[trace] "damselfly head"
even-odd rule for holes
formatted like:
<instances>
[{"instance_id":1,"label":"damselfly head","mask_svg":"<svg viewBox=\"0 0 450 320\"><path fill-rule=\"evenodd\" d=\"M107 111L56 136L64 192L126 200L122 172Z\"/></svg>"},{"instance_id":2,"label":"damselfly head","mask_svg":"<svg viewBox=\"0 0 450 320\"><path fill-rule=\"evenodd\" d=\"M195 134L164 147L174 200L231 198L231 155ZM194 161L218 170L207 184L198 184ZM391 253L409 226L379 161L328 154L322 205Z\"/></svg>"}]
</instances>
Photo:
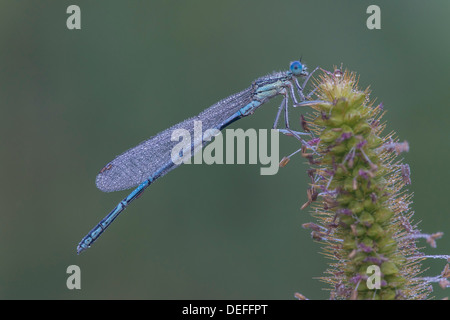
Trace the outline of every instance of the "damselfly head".
<instances>
[{"instance_id":1,"label":"damselfly head","mask_svg":"<svg viewBox=\"0 0 450 320\"><path fill-rule=\"evenodd\" d=\"M299 61L294 61L290 63L290 70L294 76L298 77L301 76L307 76L308 74L306 66L304 65Z\"/></svg>"}]
</instances>

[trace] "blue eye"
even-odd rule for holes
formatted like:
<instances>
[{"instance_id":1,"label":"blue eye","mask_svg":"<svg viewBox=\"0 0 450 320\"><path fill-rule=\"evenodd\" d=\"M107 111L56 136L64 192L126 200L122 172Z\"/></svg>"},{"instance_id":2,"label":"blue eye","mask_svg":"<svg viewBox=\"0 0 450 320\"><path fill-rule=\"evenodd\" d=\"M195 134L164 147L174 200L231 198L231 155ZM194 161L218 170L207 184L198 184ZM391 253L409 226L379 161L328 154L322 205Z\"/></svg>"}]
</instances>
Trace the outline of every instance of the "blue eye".
<instances>
[{"instance_id":1,"label":"blue eye","mask_svg":"<svg viewBox=\"0 0 450 320\"><path fill-rule=\"evenodd\" d=\"M302 75L303 70L303 66L301 62L299 61L293 61L295 62L291 62L290 66L290 70L294 76L298 76Z\"/></svg>"}]
</instances>

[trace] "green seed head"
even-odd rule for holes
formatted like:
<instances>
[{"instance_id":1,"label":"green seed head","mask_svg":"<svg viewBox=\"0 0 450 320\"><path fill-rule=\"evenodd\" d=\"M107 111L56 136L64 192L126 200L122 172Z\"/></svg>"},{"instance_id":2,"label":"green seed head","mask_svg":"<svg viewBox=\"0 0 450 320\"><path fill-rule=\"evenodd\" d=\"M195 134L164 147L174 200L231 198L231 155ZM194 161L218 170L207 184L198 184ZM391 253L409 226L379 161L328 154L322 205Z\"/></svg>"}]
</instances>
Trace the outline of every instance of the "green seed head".
<instances>
[{"instance_id":1,"label":"green seed head","mask_svg":"<svg viewBox=\"0 0 450 320\"><path fill-rule=\"evenodd\" d=\"M419 232L410 222L411 213L408 206L411 196L402 189L409 181L409 167L394 159L399 153L408 149L407 143L399 143L392 133L384 137L381 133L385 126L380 124L383 113L383 104L376 106L369 99L370 92L358 90L355 74L338 70L333 73L325 72L316 83L317 100L321 101L313 106L314 112L305 120L307 127L321 140L314 146L315 161L311 161L313 168L308 172L314 172L312 189L317 191L317 200L312 203L313 214L319 221L314 232L318 241L323 244L324 253L333 260L325 274L321 279L331 285L331 297L339 299L424 299L428 297L430 290L426 282L417 276L421 273L420 260L411 258L420 255L415 243L415 238L407 236ZM380 288L376 289L371 288L367 281L371 275L368 271L371 267L378 268Z\"/></svg>"}]
</instances>

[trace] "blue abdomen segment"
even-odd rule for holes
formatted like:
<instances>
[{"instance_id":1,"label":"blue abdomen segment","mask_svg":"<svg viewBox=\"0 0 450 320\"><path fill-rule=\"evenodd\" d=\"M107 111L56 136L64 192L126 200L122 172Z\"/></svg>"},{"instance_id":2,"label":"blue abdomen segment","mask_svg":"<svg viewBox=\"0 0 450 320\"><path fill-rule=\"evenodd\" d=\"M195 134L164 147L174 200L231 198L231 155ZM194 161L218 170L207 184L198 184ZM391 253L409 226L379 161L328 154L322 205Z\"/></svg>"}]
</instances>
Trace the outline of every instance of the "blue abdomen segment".
<instances>
[{"instance_id":1,"label":"blue abdomen segment","mask_svg":"<svg viewBox=\"0 0 450 320\"><path fill-rule=\"evenodd\" d=\"M111 224L126 208L131 202L139 197L148 186L149 186L167 170L174 165L172 161L170 161L153 176L146 180L142 183L132 192L124 199L103 219L83 238L77 247L77 252L78 254L90 247L95 240L99 238L99 237Z\"/></svg>"}]
</instances>

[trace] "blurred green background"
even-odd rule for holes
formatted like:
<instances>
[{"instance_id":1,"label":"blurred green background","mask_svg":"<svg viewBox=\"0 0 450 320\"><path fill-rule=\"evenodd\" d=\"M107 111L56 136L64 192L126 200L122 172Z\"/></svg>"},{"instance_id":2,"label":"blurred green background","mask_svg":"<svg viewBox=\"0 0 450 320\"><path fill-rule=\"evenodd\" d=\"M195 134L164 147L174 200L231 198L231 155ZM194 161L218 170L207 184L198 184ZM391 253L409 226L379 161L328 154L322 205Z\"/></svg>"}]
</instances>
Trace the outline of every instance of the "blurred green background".
<instances>
[{"instance_id":1,"label":"blurred green background","mask_svg":"<svg viewBox=\"0 0 450 320\"><path fill-rule=\"evenodd\" d=\"M445 231L445 235L434 250L421 241L427 254L450 254L450 215L448 210L450 97L450 1L153 1L24 1L2 0L0 4L0 180L0 299L292 299L297 290L312 299L327 299L326 285L314 278L321 276L327 261L301 224L313 220L307 210L300 211L300 206L306 201L307 167L300 157L294 159L275 176L259 176L260 165L200 165L182 166L157 182L117 220L95 245L80 256L76 256L76 246L83 236L121 200L129 191L106 194L97 190L94 182L97 172L118 154L177 122L194 115L220 99L248 87L252 80L275 70L285 70L291 61L301 56L310 69L318 65L328 69L339 64L360 74L360 87L371 87L372 97L384 103L388 123L386 133L395 129L400 139L410 142L410 153L403 155L412 172L415 218L423 232ZM232 128L270 128L280 101L278 97L251 116L233 124ZM66 8L72 4L80 5L82 30L69 31L66 27ZM81 267L81 290L67 290L66 285L66 267L74 264ZM371 3L381 6L381 30L368 30L366 9ZM281 137L281 157L290 153L299 145L291 138ZM445 261L429 261L426 276L441 273ZM435 286L434 296L441 299L449 293ZM291 111L291 119L297 119L302 110Z\"/></svg>"}]
</instances>

